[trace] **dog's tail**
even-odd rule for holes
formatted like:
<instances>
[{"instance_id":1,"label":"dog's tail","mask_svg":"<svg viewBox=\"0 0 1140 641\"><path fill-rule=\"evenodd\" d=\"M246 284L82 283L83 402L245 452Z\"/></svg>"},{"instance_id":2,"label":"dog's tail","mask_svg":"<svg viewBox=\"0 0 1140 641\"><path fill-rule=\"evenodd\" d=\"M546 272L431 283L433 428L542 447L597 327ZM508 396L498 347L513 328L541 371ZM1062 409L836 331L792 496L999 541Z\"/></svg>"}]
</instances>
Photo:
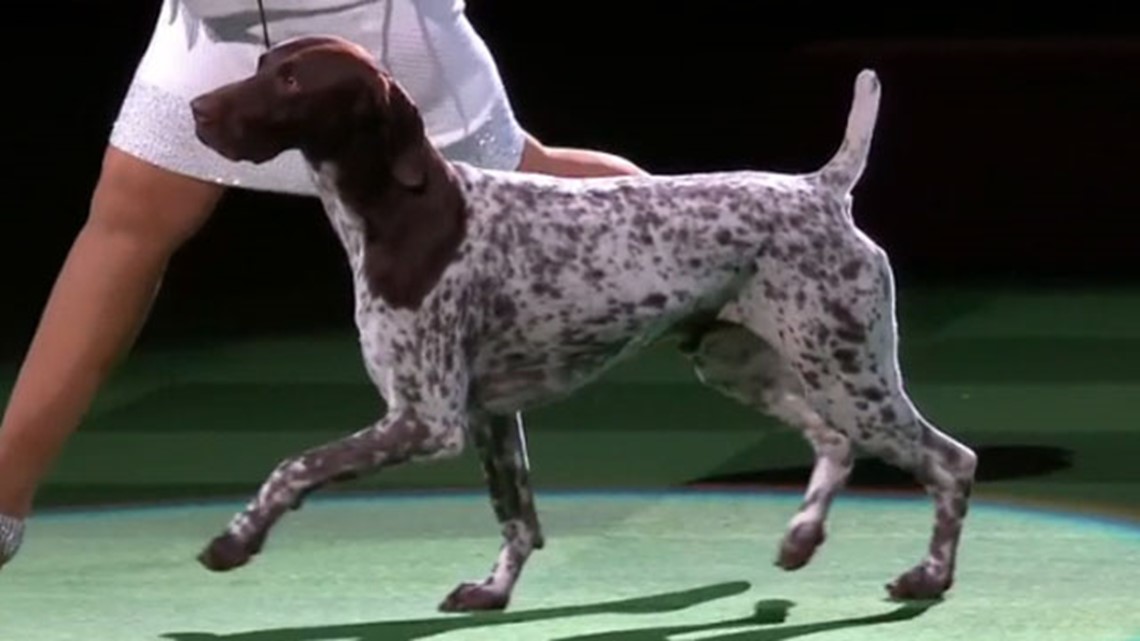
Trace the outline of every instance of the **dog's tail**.
<instances>
[{"instance_id":1,"label":"dog's tail","mask_svg":"<svg viewBox=\"0 0 1140 641\"><path fill-rule=\"evenodd\" d=\"M861 177L866 165L879 108L880 84L876 73L869 69L864 69L858 75L855 82L853 102L849 114L844 138L837 152L815 175L818 180L844 193L849 193Z\"/></svg>"}]
</instances>

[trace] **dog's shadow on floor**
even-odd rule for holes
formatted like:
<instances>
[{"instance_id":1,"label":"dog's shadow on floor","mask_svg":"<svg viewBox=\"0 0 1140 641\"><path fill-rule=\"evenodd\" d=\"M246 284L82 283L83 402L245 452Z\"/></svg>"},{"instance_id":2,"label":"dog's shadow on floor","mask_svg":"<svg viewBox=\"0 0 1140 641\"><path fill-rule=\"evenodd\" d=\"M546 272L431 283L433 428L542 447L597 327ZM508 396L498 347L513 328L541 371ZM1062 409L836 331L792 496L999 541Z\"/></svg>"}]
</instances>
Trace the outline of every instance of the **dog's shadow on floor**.
<instances>
[{"instance_id":1,"label":"dog's shadow on floor","mask_svg":"<svg viewBox=\"0 0 1140 641\"><path fill-rule=\"evenodd\" d=\"M704 603L744 593L751 587L748 582L730 582L675 592L611 602L511 612L487 613L462 616L443 616L426 619L305 627L267 629L231 634L217 634L198 632L180 632L164 634L163 638L172 641L414 641L458 630L603 614L653 615L682 610ZM768 627L784 623L794 602L773 598L756 603L753 615L713 623L627 629L560 638L555 641L665 641L676 635L727 631L721 636L701 638L706 641L780 641L831 630L908 620L922 615L934 602L904 605L882 614L776 628Z\"/></svg>"},{"instance_id":2,"label":"dog's shadow on floor","mask_svg":"<svg viewBox=\"0 0 1140 641\"><path fill-rule=\"evenodd\" d=\"M562 637L553 641L669 641L681 635L686 635L724 631L724 635L700 636L701 641L784 641L814 634L848 628L905 621L916 618L939 602L935 601L909 603L901 605L890 611L880 614L779 627L770 627L785 622L789 609L795 604L784 599L762 600L755 605L755 615L706 624L682 625L603 632L570 637Z\"/></svg>"}]
</instances>

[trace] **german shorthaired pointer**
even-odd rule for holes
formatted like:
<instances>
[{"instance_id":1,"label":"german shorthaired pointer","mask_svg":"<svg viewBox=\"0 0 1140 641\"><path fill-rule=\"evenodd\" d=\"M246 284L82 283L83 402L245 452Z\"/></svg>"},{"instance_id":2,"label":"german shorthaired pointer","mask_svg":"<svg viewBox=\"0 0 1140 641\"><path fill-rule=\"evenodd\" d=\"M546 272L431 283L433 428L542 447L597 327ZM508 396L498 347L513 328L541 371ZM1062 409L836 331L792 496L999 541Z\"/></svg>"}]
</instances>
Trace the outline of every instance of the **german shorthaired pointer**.
<instances>
[{"instance_id":1,"label":"german shorthaired pointer","mask_svg":"<svg viewBox=\"0 0 1140 641\"><path fill-rule=\"evenodd\" d=\"M446 611L505 608L529 554L544 546L519 430L511 423L516 413L564 398L645 345L666 334L678 336L701 381L803 431L816 457L803 505L790 521L776 563L789 571L805 566L824 539L824 522L832 502L853 469L853 444L914 473L935 499L936 519L926 558L886 586L895 599L936 598L950 587L976 464L975 453L937 429L908 399L898 366L893 277L887 255L853 223L851 192L864 170L878 109L880 83L869 69L858 74L843 144L818 172L794 175L747 171L671 176L574 179L487 170L445 161L427 139L417 110L400 87L355 44L328 37L305 37L282 43L263 55L253 76L198 97L192 102L200 140L228 159L263 162L288 149L300 149L312 169L328 216L346 251L356 290L355 316L367 371L387 403L386 415L355 433L285 460L271 473L257 495L201 553L200 562L216 572L241 566L260 550L272 525L321 485L402 463L456 456L470 437L478 451L505 542L487 579L458 586L439 607Z\"/></svg>"}]
</instances>

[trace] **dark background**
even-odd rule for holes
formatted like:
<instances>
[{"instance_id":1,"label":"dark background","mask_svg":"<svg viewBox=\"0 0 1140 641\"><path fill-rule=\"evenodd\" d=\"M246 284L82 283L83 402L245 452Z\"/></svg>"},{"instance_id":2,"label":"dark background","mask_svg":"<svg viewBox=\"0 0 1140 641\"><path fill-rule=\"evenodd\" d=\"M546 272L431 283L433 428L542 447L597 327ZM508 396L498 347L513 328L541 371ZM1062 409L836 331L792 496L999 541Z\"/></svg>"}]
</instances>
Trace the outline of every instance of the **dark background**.
<instances>
[{"instance_id":1,"label":"dark background","mask_svg":"<svg viewBox=\"0 0 1140 641\"><path fill-rule=\"evenodd\" d=\"M468 13L496 55L520 120L548 144L598 147L624 155L654 172L675 172L735 168L805 171L824 163L840 141L856 72L874 66L885 88L869 170L857 192L856 219L892 256L901 284L988 281L1044 286L1128 281L1138 276L1135 239L1137 152L1140 147L1140 52L1131 20L1104 14L966 14L927 16L829 9L819 2L760 13L751 2L520 2L469 0ZM0 218L0 361L17 357L26 346L57 270L84 217L109 129L159 8L158 0L30 3L7 22L4 104L16 114L7 120L6 214ZM350 292L343 257L315 200L234 192L209 224L175 259L144 341L178 333L261 332L350 322Z\"/></svg>"}]
</instances>

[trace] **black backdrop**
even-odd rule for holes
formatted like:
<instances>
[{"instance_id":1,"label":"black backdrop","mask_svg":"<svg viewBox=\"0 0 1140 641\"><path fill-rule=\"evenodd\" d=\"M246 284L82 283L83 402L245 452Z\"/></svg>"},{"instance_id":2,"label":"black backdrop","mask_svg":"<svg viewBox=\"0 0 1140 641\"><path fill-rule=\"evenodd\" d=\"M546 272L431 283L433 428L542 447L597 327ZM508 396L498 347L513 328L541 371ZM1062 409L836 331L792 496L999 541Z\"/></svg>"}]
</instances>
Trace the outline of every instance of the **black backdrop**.
<instances>
[{"instance_id":1,"label":"black backdrop","mask_svg":"<svg viewBox=\"0 0 1140 641\"><path fill-rule=\"evenodd\" d=\"M870 166L857 193L856 217L865 230L889 250L903 284L931 279L1107 282L1136 277L1137 152L1140 147L1140 50L1128 20L1088 14L908 16L885 11L868 14L827 9L817 2L785 10L747 2L524 2L468 0L468 13L493 49L523 125L548 143L599 147L625 155L654 172L672 172L745 167L794 171L813 169L838 145L858 68L873 65L884 83L884 98ZM159 8L157 0L77 1L35 3L8 17L4 68L7 142L6 208L0 219L1 358L24 348L60 262L83 219L110 124ZM264 331L349 321L349 289L339 248L313 200L236 192L225 200L216 218L176 257L146 337L161 336L167 329Z\"/></svg>"}]
</instances>

